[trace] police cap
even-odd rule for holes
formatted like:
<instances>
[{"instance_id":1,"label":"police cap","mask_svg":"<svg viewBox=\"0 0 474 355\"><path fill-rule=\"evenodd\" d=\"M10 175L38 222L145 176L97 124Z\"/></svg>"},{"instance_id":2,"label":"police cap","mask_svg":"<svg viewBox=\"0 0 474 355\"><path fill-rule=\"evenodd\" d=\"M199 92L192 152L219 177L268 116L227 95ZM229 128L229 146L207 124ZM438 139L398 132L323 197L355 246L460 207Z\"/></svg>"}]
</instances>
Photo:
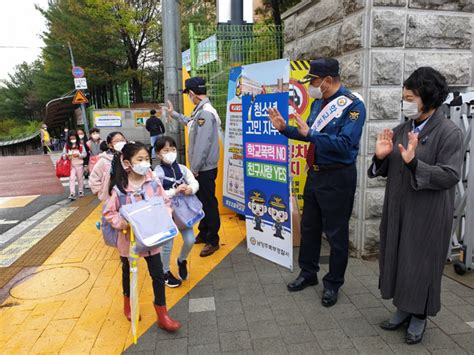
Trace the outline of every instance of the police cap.
<instances>
[{"instance_id":1,"label":"police cap","mask_svg":"<svg viewBox=\"0 0 474 355\"><path fill-rule=\"evenodd\" d=\"M310 69L308 73L300 82L307 82L312 80L316 78L322 78L328 76L335 77L340 75L339 70L339 63L336 59L330 58L319 58L321 59L312 60L310 63Z\"/></svg>"}]
</instances>

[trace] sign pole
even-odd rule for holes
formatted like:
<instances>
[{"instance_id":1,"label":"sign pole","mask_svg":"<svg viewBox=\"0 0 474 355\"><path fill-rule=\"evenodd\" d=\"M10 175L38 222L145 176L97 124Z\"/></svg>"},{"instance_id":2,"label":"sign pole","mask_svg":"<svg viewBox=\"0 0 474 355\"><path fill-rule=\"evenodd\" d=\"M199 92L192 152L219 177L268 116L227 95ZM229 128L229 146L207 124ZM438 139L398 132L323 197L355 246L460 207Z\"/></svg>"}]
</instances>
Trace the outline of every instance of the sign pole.
<instances>
[{"instance_id":1,"label":"sign pole","mask_svg":"<svg viewBox=\"0 0 474 355\"><path fill-rule=\"evenodd\" d=\"M84 104L80 104L80 108L83 119L85 132L88 136L89 132L89 128L88 119L86 115L85 106ZM72 48L70 42L68 42L68 46L71 60L72 67L73 69L76 67L73 54Z\"/></svg>"}]
</instances>

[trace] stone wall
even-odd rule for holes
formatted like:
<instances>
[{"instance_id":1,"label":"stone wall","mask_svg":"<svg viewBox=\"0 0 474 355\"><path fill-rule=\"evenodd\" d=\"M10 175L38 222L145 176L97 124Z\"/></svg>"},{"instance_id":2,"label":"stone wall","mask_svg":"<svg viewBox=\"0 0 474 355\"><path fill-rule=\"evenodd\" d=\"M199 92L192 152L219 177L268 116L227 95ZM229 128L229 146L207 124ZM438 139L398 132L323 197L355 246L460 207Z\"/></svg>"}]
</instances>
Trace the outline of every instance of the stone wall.
<instances>
[{"instance_id":1,"label":"stone wall","mask_svg":"<svg viewBox=\"0 0 474 355\"><path fill-rule=\"evenodd\" d=\"M351 243L359 256L368 256L378 253L378 230L384 194L384 179L370 180L366 178L366 171L374 151L376 133L386 127L393 127L401 121L400 103L402 83L419 66L431 66L443 73L455 91L464 91L473 87L474 59L474 0L304 0L283 15L285 26L285 54L292 59L311 59L327 56L338 58L341 64L341 76L344 84L364 96L368 115L363 134L358 162L359 177L353 216L351 223Z\"/></svg>"}]
</instances>

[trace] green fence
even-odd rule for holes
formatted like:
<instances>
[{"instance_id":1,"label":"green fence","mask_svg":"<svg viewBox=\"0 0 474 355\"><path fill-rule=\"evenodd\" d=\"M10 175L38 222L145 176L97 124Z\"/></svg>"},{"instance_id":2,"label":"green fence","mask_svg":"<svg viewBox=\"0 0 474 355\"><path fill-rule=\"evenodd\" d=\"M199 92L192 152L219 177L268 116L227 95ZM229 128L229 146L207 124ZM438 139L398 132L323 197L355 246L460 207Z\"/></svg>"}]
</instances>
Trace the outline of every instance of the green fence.
<instances>
[{"instance_id":1,"label":"green fence","mask_svg":"<svg viewBox=\"0 0 474 355\"><path fill-rule=\"evenodd\" d=\"M209 26L190 24L189 30L190 44L189 63L182 64L191 68L191 75L205 77L207 84L208 95L223 121L225 123L227 94L229 73L231 67L281 58L283 45L282 36L283 32L281 26L267 25L231 25Z\"/></svg>"}]
</instances>

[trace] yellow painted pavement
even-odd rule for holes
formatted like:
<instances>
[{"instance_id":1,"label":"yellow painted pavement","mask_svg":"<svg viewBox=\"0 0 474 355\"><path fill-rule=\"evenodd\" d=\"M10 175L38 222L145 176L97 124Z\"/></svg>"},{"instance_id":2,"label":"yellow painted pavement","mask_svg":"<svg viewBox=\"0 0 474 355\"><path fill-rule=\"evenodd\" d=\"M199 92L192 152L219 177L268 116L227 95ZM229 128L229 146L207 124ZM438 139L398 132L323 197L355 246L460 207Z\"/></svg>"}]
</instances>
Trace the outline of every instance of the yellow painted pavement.
<instances>
[{"instance_id":1,"label":"yellow painted pavement","mask_svg":"<svg viewBox=\"0 0 474 355\"><path fill-rule=\"evenodd\" d=\"M0 209L16 208L20 207L24 207L30 203L34 200L40 196L38 195L30 195L28 196L4 197L0 197Z\"/></svg>"},{"instance_id":2,"label":"yellow painted pavement","mask_svg":"<svg viewBox=\"0 0 474 355\"><path fill-rule=\"evenodd\" d=\"M131 344L130 324L122 314L121 265L116 249L104 246L100 232L95 227L95 223L99 219L101 208L99 207L86 218L40 267L14 287L0 309L0 347L2 354L41 353L60 354L119 354ZM221 238L221 248L212 256L205 258L198 257L203 245L195 245L188 260L190 277L181 287L173 289L166 288L167 304L170 309L217 265L245 238L245 224L236 217L228 215L222 217ZM139 334L143 334L156 320L152 303L153 293L145 261L139 260L139 283L141 320L139 324ZM176 259L182 244L182 239L178 235L174 246L171 267L172 271L176 273Z\"/></svg>"}]
</instances>

